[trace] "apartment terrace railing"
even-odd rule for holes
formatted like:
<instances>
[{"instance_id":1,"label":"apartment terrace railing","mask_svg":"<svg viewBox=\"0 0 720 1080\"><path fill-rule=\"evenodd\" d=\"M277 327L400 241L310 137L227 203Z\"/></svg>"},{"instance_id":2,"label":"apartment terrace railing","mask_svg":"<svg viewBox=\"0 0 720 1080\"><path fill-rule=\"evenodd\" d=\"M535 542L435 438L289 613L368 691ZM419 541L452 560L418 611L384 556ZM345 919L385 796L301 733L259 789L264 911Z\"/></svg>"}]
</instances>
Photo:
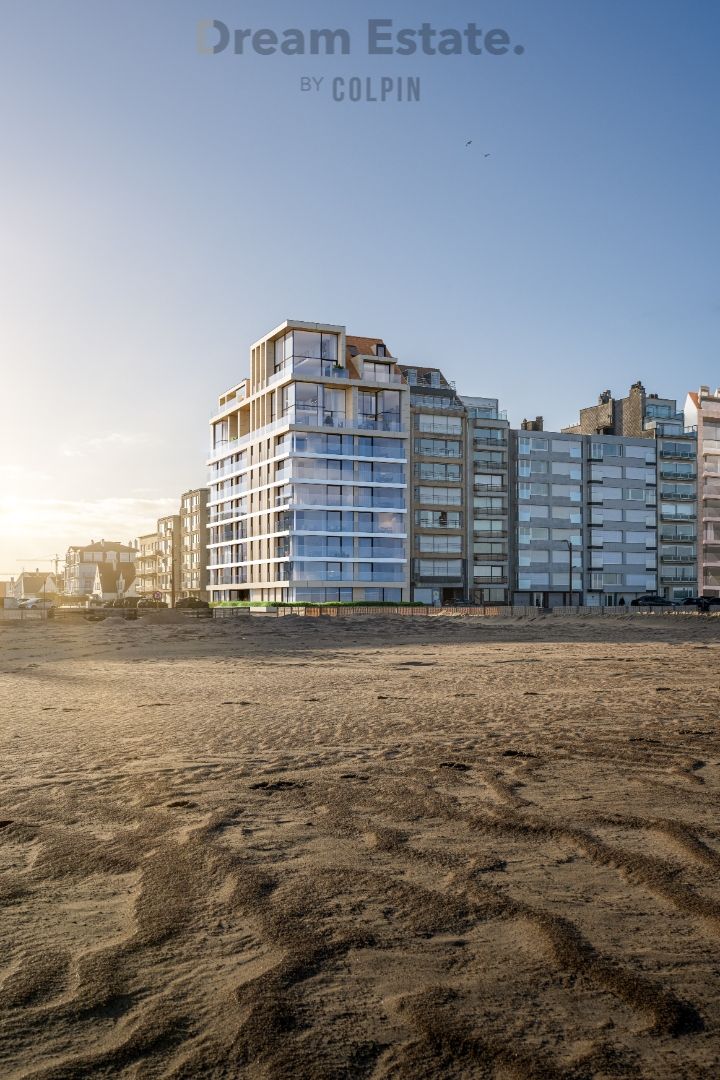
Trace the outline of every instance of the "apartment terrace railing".
<instances>
[{"instance_id":1,"label":"apartment terrace railing","mask_svg":"<svg viewBox=\"0 0 720 1080\"><path fill-rule=\"evenodd\" d=\"M667 460L672 459L689 460L693 459L697 456L695 450L682 450L676 449L670 450L666 448L661 448L659 452L659 458Z\"/></svg>"},{"instance_id":2,"label":"apartment terrace railing","mask_svg":"<svg viewBox=\"0 0 720 1080\"><path fill-rule=\"evenodd\" d=\"M689 491L689 492L670 487L662 487L660 491L660 497L663 499L687 501L694 501L696 498L696 491Z\"/></svg>"}]
</instances>

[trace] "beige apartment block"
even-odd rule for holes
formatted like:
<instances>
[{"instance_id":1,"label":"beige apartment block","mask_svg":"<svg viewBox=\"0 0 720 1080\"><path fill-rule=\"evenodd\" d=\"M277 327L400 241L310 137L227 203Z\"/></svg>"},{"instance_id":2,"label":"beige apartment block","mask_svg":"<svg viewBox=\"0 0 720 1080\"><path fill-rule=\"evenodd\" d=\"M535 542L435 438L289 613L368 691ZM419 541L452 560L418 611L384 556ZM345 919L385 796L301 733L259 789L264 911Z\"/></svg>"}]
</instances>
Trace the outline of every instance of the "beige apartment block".
<instances>
[{"instance_id":1,"label":"beige apartment block","mask_svg":"<svg viewBox=\"0 0 720 1080\"><path fill-rule=\"evenodd\" d=\"M351 337L341 325L286 320L250 348L250 376L221 395L211 425L209 516L209 590L211 601L255 600L320 601L371 600L397 601L410 599L408 551L408 477L409 393L396 362L381 338Z\"/></svg>"},{"instance_id":2,"label":"beige apartment block","mask_svg":"<svg viewBox=\"0 0 720 1080\"><path fill-rule=\"evenodd\" d=\"M181 551L180 596L208 600L208 550L207 546L208 510L208 487L203 487L187 491L181 496L180 505L181 533Z\"/></svg>"},{"instance_id":3,"label":"beige apartment block","mask_svg":"<svg viewBox=\"0 0 720 1080\"><path fill-rule=\"evenodd\" d=\"M713 391L707 386L702 386L697 393L688 393L685 406L685 423L688 428L697 427L698 495L698 594L715 597L720 596L720 388Z\"/></svg>"},{"instance_id":4,"label":"beige apartment block","mask_svg":"<svg viewBox=\"0 0 720 1080\"><path fill-rule=\"evenodd\" d=\"M138 596L151 598L158 589L158 543L159 537L157 532L142 535L138 539L138 547L136 559L136 591Z\"/></svg>"},{"instance_id":5,"label":"beige apartment block","mask_svg":"<svg viewBox=\"0 0 720 1080\"><path fill-rule=\"evenodd\" d=\"M165 516L157 520L157 590L161 595L161 599L171 607L179 597L181 561L181 520L179 514Z\"/></svg>"}]
</instances>

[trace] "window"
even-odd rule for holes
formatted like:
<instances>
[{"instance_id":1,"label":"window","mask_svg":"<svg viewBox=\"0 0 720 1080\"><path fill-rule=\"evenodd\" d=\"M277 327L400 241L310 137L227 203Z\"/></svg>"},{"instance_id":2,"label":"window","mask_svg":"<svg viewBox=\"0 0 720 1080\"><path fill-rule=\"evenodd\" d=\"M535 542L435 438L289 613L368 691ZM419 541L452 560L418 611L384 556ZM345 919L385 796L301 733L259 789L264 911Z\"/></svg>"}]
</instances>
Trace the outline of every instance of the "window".
<instances>
[{"instance_id":1,"label":"window","mask_svg":"<svg viewBox=\"0 0 720 1080\"><path fill-rule=\"evenodd\" d=\"M551 515L553 519L566 521L572 524L579 525L582 521L582 509L569 506L556 506L552 506L552 511Z\"/></svg>"},{"instance_id":2,"label":"window","mask_svg":"<svg viewBox=\"0 0 720 1080\"><path fill-rule=\"evenodd\" d=\"M548 573L520 573L518 576L518 588L521 590L543 590L549 588L550 578Z\"/></svg>"},{"instance_id":3,"label":"window","mask_svg":"<svg viewBox=\"0 0 720 1080\"><path fill-rule=\"evenodd\" d=\"M416 427L419 431L445 435L460 435L462 432L462 418L453 416L440 416L429 414L416 414Z\"/></svg>"},{"instance_id":4,"label":"window","mask_svg":"<svg viewBox=\"0 0 720 1080\"><path fill-rule=\"evenodd\" d=\"M389 383L393 381L393 372L390 364L378 363L371 361L365 361L363 367L363 375L366 380L382 383ZM384 355L384 353L377 353L377 355Z\"/></svg>"},{"instance_id":5,"label":"window","mask_svg":"<svg viewBox=\"0 0 720 1080\"><path fill-rule=\"evenodd\" d=\"M529 544L538 541L547 541L549 538L549 531L547 528L535 527L518 527L518 544Z\"/></svg>"},{"instance_id":6,"label":"window","mask_svg":"<svg viewBox=\"0 0 720 1080\"><path fill-rule=\"evenodd\" d=\"M552 440L551 447L553 453L563 454L567 454L573 458L580 459L582 455L582 445L581 441L573 440L561 440Z\"/></svg>"},{"instance_id":7,"label":"window","mask_svg":"<svg viewBox=\"0 0 720 1080\"><path fill-rule=\"evenodd\" d=\"M489 450L483 451L475 451L474 458L475 463L485 467L495 465L502 468L504 467L504 456L503 451Z\"/></svg>"},{"instance_id":8,"label":"window","mask_svg":"<svg viewBox=\"0 0 720 1080\"><path fill-rule=\"evenodd\" d=\"M605 500L621 500L623 496L622 489L618 487L613 487L590 485L589 492L589 497L591 502L602 502Z\"/></svg>"},{"instance_id":9,"label":"window","mask_svg":"<svg viewBox=\"0 0 720 1080\"><path fill-rule=\"evenodd\" d=\"M474 577L475 581L499 581L504 580L506 573L505 569L502 565L486 564L476 564L474 567Z\"/></svg>"},{"instance_id":10,"label":"window","mask_svg":"<svg viewBox=\"0 0 720 1080\"><path fill-rule=\"evenodd\" d=\"M506 529L506 525L502 519L495 519L491 518L485 519L481 518L479 519L475 518L473 525L473 529L476 534L497 533L504 533Z\"/></svg>"},{"instance_id":11,"label":"window","mask_svg":"<svg viewBox=\"0 0 720 1080\"><path fill-rule=\"evenodd\" d=\"M591 530L591 546L601 546L605 543L622 543L624 534L620 531L603 529L602 531L596 530Z\"/></svg>"},{"instance_id":12,"label":"window","mask_svg":"<svg viewBox=\"0 0 720 1080\"><path fill-rule=\"evenodd\" d=\"M529 477L532 475L549 473L549 462L545 460L520 460L518 463L518 475L521 477Z\"/></svg>"},{"instance_id":13,"label":"window","mask_svg":"<svg viewBox=\"0 0 720 1080\"><path fill-rule=\"evenodd\" d=\"M462 466L458 464L442 463L420 462L416 464L416 474L420 480L441 480L451 482L461 482L462 478Z\"/></svg>"},{"instance_id":14,"label":"window","mask_svg":"<svg viewBox=\"0 0 720 1080\"><path fill-rule=\"evenodd\" d=\"M426 528L437 528L460 529L462 526L462 515L459 511L429 510L415 510L415 522L419 527Z\"/></svg>"},{"instance_id":15,"label":"window","mask_svg":"<svg viewBox=\"0 0 720 1080\"><path fill-rule=\"evenodd\" d=\"M422 559L417 559L417 571L419 577L462 578L462 560Z\"/></svg>"},{"instance_id":16,"label":"window","mask_svg":"<svg viewBox=\"0 0 720 1080\"><path fill-rule=\"evenodd\" d=\"M528 455L537 452L546 452L548 449L548 440L544 438L525 436L520 436L518 440L518 450L521 455Z\"/></svg>"},{"instance_id":17,"label":"window","mask_svg":"<svg viewBox=\"0 0 720 1080\"><path fill-rule=\"evenodd\" d=\"M458 488L436 487L422 486L415 489L415 496L417 501L421 503L437 503L447 505L461 505L462 501L462 489Z\"/></svg>"},{"instance_id":18,"label":"window","mask_svg":"<svg viewBox=\"0 0 720 1080\"><path fill-rule=\"evenodd\" d=\"M549 493L549 485L544 483L519 483L518 488L518 498L521 500L529 500L535 497L547 497Z\"/></svg>"},{"instance_id":19,"label":"window","mask_svg":"<svg viewBox=\"0 0 720 1080\"><path fill-rule=\"evenodd\" d=\"M461 554L462 550L462 536L422 535L416 536L417 548L420 552L425 552L449 554Z\"/></svg>"},{"instance_id":20,"label":"window","mask_svg":"<svg viewBox=\"0 0 720 1080\"><path fill-rule=\"evenodd\" d=\"M582 543L581 537L580 533L571 529L562 529L554 528L551 532L553 542L565 542L569 541L574 547L580 548Z\"/></svg>"},{"instance_id":21,"label":"window","mask_svg":"<svg viewBox=\"0 0 720 1080\"><path fill-rule=\"evenodd\" d=\"M616 443L591 442L591 458L598 460L603 460L609 458L621 457L623 452L623 448L622 444Z\"/></svg>"},{"instance_id":22,"label":"window","mask_svg":"<svg viewBox=\"0 0 720 1080\"><path fill-rule=\"evenodd\" d=\"M504 503L502 497L480 496L476 495L473 499L473 505L476 510L484 510L498 512L502 512L504 508Z\"/></svg>"},{"instance_id":23,"label":"window","mask_svg":"<svg viewBox=\"0 0 720 1080\"><path fill-rule=\"evenodd\" d=\"M572 480L580 481L582 477L582 470L580 465L569 462L564 462L554 461L552 464L552 474L556 476L565 476Z\"/></svg>"},{"instance_id":24,"label":"window","mask_svg":"<svg viewBox=\"0 0 720 1080\"><path fill-rule=\"evenodd\" d=\"M435 456L442 457L451 457L460 458L462 454L460 442L446 439L419 438L415 440L415 453L419 455L431 457Z\"/></svg>"},{"instance_id":25,"label":"window","mask_svg":"<svg viewBox=\"0 0 720 1080\"><path fill-rule=\"evenodd\" d=\"M502 475L498 474L476 473L474 477L474 485L481 487L489 487L502 488L504 484L504 479Z\"/></svg>"},{"instance_id":26,"label":"window","mask_svg":"<svg viewBox=\"0 0 720 1080\"><path fill-rule=\"evenodd\" d=\"M564 498L579 503L581 500L581 488L578 486L564 485L552 483L551 489L553 498Z\"/></svg>"},{"instance_id":27,"label":"window","mask_svg":"<svg viewBox=\"0 0 720 1080\"><path fill-rule=\"evenodd\" d=\"M507 552L505 544L500 541L475 541L473 545L473 552L477 555L486 555L498 557L507 557Z\"/></svg>"},{"instance_id":28,"label":"window","mask_svg":"<svg viewBox=\"0 0 720 1080\"><path fill-rule=\"evenodd\" d=\"M521 506L518 510L518 520L521 522L529 522L535 520L547 519L549 516L549 507L546 505L534 505L532 506Z\"/></svg>"},{"instance_id":29,"label":"window","mask_svg":"<svg viewBox=\"0 0 720 1080\"><path fill-rule=\"evenodd\" d=\"M546 549L536 549L525 552L520 552L518 556L518 562L519 566L524 568L539 564L549 563L550 559L550 552Z\"/></svg>"},{"instance_id":30,"label":"window","mask_svg":"<svg viewBox=\"0 0 720 1080\"><path fill-rule=\"evenodd\" d=\"M610 465L597 465L593 464L590 468L590 481L602 481L608 479L621 479L623 470L620 466Z\"/></svg>"}]
</instances>

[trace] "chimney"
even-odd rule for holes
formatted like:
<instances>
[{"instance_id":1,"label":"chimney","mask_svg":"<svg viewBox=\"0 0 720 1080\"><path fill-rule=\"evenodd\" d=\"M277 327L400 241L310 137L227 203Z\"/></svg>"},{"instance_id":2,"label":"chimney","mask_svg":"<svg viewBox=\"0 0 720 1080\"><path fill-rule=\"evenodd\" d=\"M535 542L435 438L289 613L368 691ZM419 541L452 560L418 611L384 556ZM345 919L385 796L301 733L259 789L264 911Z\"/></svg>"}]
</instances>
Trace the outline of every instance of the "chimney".
<instances>
[{"instance_id":1,"label":"chimney","mask_svg":"<svg viewBox=\"0 0 720 1080\"><path fill-rule=\"evenodd\" d=\"M701 398L710 396L709 386L701 385L699 389L699 395Z\"/></svg>"},{"instance_id":2,"label":"chimney","mask_svg":"<svg viewBox=\"0 0 720 1080\"><path fill-rule=\"evenodd\" d=\"M600 394L598 400L600 405L608 404L612 399L612 395L611 390L607 389Z\"/></svg>"}]
</instances>

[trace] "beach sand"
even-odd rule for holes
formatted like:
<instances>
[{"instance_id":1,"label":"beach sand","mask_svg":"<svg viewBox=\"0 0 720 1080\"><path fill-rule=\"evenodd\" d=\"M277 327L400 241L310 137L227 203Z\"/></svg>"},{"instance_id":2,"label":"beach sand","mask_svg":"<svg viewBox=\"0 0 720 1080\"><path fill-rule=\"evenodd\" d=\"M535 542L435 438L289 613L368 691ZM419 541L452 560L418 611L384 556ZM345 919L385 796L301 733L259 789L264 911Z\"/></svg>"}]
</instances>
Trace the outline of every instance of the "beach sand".
<instances>
[{"instance_id":1,"label":"beach sand","mask_svg":"<svg viewBox=\"0 0 720 1080\"><path fill-rule=\"evenodd\" d=\"M3 1078L147 1078L451 1078L717 1078L720 1067L720 619L699 617L537 618L519 619L245 619L151 627L140 622L1 624L2 718L0 733L0 1073Z\"/></svg>"}]
</instances>

